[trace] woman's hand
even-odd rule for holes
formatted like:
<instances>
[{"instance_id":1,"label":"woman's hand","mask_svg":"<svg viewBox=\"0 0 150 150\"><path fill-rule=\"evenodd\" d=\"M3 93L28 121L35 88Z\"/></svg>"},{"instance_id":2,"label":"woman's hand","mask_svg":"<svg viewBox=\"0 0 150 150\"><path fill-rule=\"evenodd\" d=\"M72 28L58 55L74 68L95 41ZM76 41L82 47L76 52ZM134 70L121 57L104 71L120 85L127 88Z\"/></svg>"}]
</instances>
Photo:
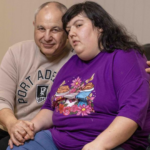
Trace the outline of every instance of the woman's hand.
<instances>
[{"instance_id":1,"label":"woman's hand","mask_svg":"<svg viewBox=\"0 0 150 150\"><path fill-rule=\"evenodd\" d=\"M96 139L91 142L86 144L82 149L83 150L109 150L105 148L100 144L100 141L97 141Z\"/></svg>"}]
</instances>

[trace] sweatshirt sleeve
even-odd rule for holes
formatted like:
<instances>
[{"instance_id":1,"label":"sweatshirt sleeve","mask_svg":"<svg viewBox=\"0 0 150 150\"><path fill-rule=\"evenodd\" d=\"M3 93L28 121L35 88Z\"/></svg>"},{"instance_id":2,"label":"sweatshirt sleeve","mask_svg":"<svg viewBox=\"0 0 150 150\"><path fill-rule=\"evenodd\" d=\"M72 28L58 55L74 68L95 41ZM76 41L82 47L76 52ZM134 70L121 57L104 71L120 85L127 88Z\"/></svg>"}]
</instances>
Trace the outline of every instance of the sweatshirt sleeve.
<instances>
[{"instance_id":1,"label":"sweatshirt sleeve","mask_svg":"<svg viewBox=\"0 0 150 150\"><path fill-rule=\"evenodd\" d=\"M6 53L1 63L0 70L0 110L5 109L3 108L8 108L14 111L15 102L15 98L17 82L17 70L15 58L13 53L10 47L9 49Z\"/></svg>"},{"instance_id":2,"label":"sweatshirt sleeve","mask_svg":"<svg viewBox=\"0 0 150 150\"><path fill-rule=\"evenodd\" d=\"M142 128L143 128L148 109L150 101L150 97L149 78L149 74L145 72L145 68L147 67L146 63L146 59L140 54L136 51L133 50L129 52L120 51L116 53L116 55L114 59L114 66L113 71L114 85L116 92L118 98L119 108L118 116L123 116L129 118L133 120Z\"/></svg>"}]
</instances>

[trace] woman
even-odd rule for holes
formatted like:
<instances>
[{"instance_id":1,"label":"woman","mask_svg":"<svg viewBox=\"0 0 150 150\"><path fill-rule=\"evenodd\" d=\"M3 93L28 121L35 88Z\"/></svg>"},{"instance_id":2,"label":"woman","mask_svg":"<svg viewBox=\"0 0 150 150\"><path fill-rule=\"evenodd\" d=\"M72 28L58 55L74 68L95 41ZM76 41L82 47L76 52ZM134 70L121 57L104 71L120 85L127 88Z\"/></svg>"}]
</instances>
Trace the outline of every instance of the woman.
<instances>
[{"instance_id":1,"label":"woman","mask_svg":"<svg viewBox=\"0 0 150 150\"><path fill-rule=\"evenodd\" d=\"M142 53L138 44L131 39L121 27L117 25L107 12L99 5L93 2L87 2L74 5L67 11L62 20L64 28L68 35L69 40L77 55L73 56L63 67L58 74L46 101L40 112L32 121L35 133L41 130L49 128L49 130L42 131L36 134L33 141L26 142L24 146L14 147L14 150L23 149L35 149L39 148L40 150L45 149L53 150L57 149L70 150L109 150L113 149L118 150L145 150L148 144L147 139L148 135L150 132L150 114L149 75L145 73L144 68L147 67L145 58ZM37 138L40 146L35 145Z\"/></svg>"}]
</instances>

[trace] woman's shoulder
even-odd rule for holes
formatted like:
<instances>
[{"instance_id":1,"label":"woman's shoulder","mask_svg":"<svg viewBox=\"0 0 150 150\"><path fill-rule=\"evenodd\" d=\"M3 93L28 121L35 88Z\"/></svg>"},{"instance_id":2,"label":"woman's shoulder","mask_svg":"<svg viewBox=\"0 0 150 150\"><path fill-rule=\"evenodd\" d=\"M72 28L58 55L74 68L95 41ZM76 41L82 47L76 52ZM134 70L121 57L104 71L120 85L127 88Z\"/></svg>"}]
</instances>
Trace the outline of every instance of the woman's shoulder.
<instances>
[{"instance_id":1,"label":"woman's shoulder","mask_svg":"<svg viewBox=\"0 0 150 150\"><path fill-rule=\"evenodd\" d=\"M132 49L127 51L121 50L117 50L114 52L115 56L114 54L113 64L113 68L114 74L121 74L122 76L124 75L126 76L131 75L130 78L134 76L138 76L139 78L144 77L145 79L149 79L149 75L146 73L145 68L147 68L148 67L146 63L146 57L142 54L136 50Z\"/></svg>"},{"instance_id":2,"label":"woman's shoulder","mask_svg":"<svg viewBox=\"0 0 150 150\"><path fill-rule=\"evenodd\" d=\"M134 57L138 57L136 56L140 57L143 57L143 54L139 52L139 51L134 49L124 50L120 49L116 49L114 52L117 57L126 57L124 58L129 57L127 58Z\"/></svg>"},{"instance_id":3,"label":"woman's shoulder","mask_svg":"<svg viewBox=\"0 0 150 150\"><path fill-rule=\"evenodd\" d=\"M118 49L114 51L114 63L117 63L119 66L119 64L123 64L127 66L133 64L131 65L136 64L138 66L144 65L142 66L147 67L146 63L146 59L145 55L141 54L139 51L132 49L124 51L126 50L123 50Z\"/></svg>"}]
</instances>

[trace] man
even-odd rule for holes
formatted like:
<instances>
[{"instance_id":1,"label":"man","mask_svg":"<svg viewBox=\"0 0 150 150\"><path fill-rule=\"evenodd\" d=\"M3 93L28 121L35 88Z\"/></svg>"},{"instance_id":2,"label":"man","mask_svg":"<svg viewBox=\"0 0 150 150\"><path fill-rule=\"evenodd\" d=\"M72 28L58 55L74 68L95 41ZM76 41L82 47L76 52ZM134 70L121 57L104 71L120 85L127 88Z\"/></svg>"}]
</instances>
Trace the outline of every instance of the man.
<instances>
[{"instance_id":1,"label":"man","mask_svg":"<svg viewBox=\"0 0 150 150\"><path fill-rule=\"evenodd\" d=\"M37 114L41 107L44 103L53 83L55 77L60 68L61 68L74 53L72 52L70 47L67 41L67 36L63 29L61 19L63 15L67 9L63 4L56 2L49 2L42 4L36 12L35 16L34 27L34 41L27 41L21 42L10 47L3 59L0 69L0 124L7 130L13 143L19 145L25 141L24 137L27 133L31 139L33 135L29 128L27 123L22 120L30 120ZM0 135L4 135L0 142L0 150L6 149L8 142L9 136L5 137L8 133L2 130L1 129Z\"/></svg>"}]
</instances>

